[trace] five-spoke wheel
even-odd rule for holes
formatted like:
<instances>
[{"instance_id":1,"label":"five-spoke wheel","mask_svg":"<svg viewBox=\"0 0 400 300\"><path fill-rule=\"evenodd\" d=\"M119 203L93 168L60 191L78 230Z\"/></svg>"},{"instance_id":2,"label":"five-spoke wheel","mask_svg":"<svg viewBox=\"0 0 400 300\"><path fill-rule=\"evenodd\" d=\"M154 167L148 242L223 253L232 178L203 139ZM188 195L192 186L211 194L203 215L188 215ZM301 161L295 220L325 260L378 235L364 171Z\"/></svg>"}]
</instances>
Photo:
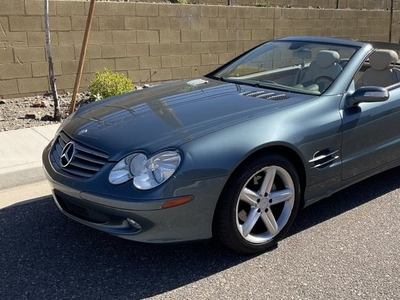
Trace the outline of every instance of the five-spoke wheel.
<instances>
[{"instance_id":1,"label":"five-spoke wheel","mask_svg":"<svg viewBox=\"0 0 400 300\"><path fill-rule=\"evenodd\" d=\"M214 223L217 234L224 244L239 252L252 253L264 251L278 242L284 236L291 225L298 211L300 199L300 187L297 172L293 165L286 158L276 155L270 155L252 161L247 165L237 171L227 186L220 200L217 210L217 218Z\"/></svg>"}]
</instances>

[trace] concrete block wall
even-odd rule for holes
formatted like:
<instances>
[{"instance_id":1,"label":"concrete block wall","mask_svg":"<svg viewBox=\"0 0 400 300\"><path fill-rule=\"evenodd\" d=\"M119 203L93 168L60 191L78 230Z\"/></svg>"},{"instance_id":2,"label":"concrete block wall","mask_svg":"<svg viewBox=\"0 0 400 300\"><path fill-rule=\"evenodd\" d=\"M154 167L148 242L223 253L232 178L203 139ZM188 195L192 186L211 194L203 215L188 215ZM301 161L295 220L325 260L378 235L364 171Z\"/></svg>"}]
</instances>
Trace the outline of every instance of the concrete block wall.
<instances>
[{"instance_id":1,"label":"concrete block wall","mask_svg":"<svg viewBox=\"0 0 400 300\"><path fill-rule=\"evenodd\" d=\"M341 9L375 9L373 10L381 9L385 10L391 6L391 0L231 0L233 5L242 5L251 6L257 3L260 4L266 4L269 6L276 6L285 7L287 6L304 8L313 7L315 8L318 7L326 9L333 9L337 7ZM198 0L195 2L203 2L203 4L211 4L212 1L215 4L226 5L228 1L226 0ZM396 10L399 6L398 1L394 1L394 7Z\"/></svg>"},{"instance_id":2,"label":"concrete block wall","mask_svg":"<svg viewBox=\"0 0 400 300\"><path fill-rule=\"evenodd\" d=\"M273 7L287 7L289 6L297 8L307 8L312 7L316 8L319 7L325 9L333 9L337 8L344 9L366 9L379 10L377 9L385 10L390 8L391 0L230 0L231 5L236 6L256 6L254 5ZM214 5L228 5L229 1L227 0L188 0L187 2L191 4ZM165 3L169 1L165 0L97 0L100 1L115 1L136 2L159 3ZM393 6L396 10L400 8L399 1L394 1ZM81 1L79 0L55 0L58 1Z\"/></svg>"},{"instance_id":3,"label":"concrete block wall","mask_svg":"<svg viewBox=\"0 0 400 300\"><path fill-rule=\"evenodd\" d=\"M81 85L82 90L86 89L95 72L106 68L123 73L131 78L135 84L139 84L196 77L203 75L248 49L266 40L289 35L316 35L342 37L363 40L374 40L387 41L389 26L389 11L343 10L287 8L272 8L213 6L123 2L96 2L95 11ZM49 90L48 81L48 68L46 57L43 12L43 0L0 0L0 98L40 94ZM54 66L57 80L57 88L61 91L72 91L89 7L89 1L50 1L50 24ZM397 25L393 27L393 39L398 40L400 31ZM398 20L400 16L396 11L394 20Z\"/></svg>"}]
</instances>

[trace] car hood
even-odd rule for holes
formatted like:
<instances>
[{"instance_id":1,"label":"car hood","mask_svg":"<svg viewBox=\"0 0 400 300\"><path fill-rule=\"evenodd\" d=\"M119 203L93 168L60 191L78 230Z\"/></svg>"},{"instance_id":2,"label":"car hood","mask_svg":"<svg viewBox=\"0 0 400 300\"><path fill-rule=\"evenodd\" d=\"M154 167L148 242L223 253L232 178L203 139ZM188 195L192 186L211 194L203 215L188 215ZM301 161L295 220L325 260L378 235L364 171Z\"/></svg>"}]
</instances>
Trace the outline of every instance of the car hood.
<instances>
[{"instance_id":1,"label":"car hood","mask_svg":"<svg viewBox=\"0 0 400 300\"><path fill-rule=\"evenodd\" d=\"M139 150L151 154L162 149L175 148L182 144L215 131L294 105L312 96L272 90L256 88L249 86L223 82L206 78L166 84L102 100L85 106L80 109L67 121L62 126L62 130L75 140L108 153L111 159L118 159L127 154Z\"/></svg>"}]
</instances>

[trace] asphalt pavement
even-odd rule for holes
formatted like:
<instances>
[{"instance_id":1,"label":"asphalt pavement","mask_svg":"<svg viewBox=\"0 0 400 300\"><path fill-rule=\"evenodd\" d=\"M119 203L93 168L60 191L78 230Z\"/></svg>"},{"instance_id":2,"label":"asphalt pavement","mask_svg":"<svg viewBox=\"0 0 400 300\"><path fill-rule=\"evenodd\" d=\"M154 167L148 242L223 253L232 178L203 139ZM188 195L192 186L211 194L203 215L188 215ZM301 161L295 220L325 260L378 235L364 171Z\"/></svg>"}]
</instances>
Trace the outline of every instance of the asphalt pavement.
<instances>
[{"instance_id":1,"label":"asphalt pavement","mask_svg":"<svg viewBox=\"0 0 400 300\"><path fill-rule=\"evenodd\" d=\"M398 300L400 293L400 184L398 180L400 172L397 168L352 187L303 210L286 238L279 243L277 248L257 256L239 255L211 243L201 243L170 245L145 245L117 238L84 226L67 218L58 211L53 201L49 198L0 209L0 300L29 299L128 299L191 299L195 300L222 299L295 299Z\"/></svg>"}]
</instances>

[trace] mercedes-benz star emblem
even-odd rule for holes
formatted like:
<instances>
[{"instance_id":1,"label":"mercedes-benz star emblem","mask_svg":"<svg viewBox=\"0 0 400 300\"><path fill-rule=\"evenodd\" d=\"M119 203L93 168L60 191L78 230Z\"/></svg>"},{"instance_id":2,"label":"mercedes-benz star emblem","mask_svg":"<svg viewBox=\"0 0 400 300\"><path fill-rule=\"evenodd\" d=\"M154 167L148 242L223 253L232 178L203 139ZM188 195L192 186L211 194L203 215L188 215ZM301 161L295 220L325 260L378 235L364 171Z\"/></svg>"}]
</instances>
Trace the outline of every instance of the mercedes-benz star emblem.
<instances>
[{"instance_id":1,"label":"mercedes-benz star emblem","mask_svg":"<svg viewBox=\"0 0 400 300\"><path fill-rule=\"evenodd\" d=\"M60 162L62 167L66 168L71 162L74 156L75 152L75 146L74 142L68 142L64 147L61 153Z\"/></svg>"}]
</instances>

